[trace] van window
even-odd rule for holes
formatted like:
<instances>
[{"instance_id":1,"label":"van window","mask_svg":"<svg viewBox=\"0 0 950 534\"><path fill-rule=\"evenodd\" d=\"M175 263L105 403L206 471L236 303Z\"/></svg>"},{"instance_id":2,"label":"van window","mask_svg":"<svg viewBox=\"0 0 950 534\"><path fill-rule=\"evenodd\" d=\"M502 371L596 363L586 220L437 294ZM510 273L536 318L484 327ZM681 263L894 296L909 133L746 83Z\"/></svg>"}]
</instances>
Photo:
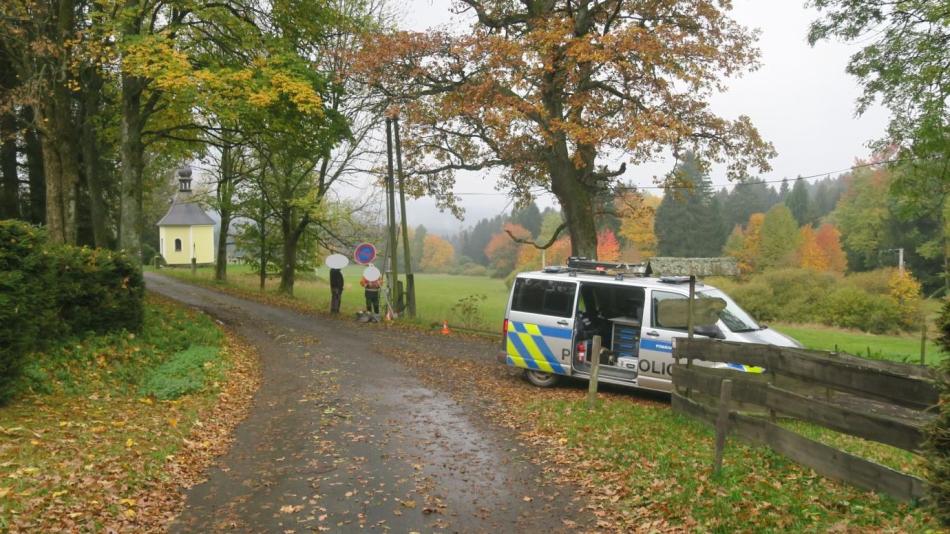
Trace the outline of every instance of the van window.
<instances>
[{"instance_id":1,"label":"van window","mask_svg":"<svg viewBox=\"0 0 950 534\"><path fill-rule=\"evenodd\" d=\"M688 300L687 296L675 293L660 291L652 291L652 317L651 322L653 327L674 330L679 330L686 331L688 318L686 313L663 313L667 310L660 311L663 306L665 302L667 308L672 301L681 300L685 305ZM684 305L681 309L685 311L686 307Z\"/></svg>"},{"instance_id":2,"label":"van window","mask_svg":"<svg viewBox=\"0 0 950 534\"><path fill-rule=\"evenodd\" d=\"M573 315L574 298L577 286L575 283L558 281L523 278L517 278L515 283L511 309L514 311L568 318Z\"/></svg>"}]
</instances>

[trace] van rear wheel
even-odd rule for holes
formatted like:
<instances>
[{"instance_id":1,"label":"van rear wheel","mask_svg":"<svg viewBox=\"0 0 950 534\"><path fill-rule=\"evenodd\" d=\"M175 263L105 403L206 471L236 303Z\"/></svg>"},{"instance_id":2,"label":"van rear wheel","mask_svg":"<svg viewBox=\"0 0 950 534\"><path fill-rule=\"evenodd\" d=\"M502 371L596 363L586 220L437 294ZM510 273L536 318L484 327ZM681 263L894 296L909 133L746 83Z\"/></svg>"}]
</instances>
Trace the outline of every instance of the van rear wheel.
<instances>
[{"instance_id":1,"label":"van rear wheel","mask_svg":"<svg viewBox=\"0 0 950 534\"><path fill-rule=\"evenodd\" d=\"M538 387L546 388L555 386L558 383L560 376L556 374L539 371L529 370L525 370L525 378L532 384Z\"/></svg>"}]
</instances>

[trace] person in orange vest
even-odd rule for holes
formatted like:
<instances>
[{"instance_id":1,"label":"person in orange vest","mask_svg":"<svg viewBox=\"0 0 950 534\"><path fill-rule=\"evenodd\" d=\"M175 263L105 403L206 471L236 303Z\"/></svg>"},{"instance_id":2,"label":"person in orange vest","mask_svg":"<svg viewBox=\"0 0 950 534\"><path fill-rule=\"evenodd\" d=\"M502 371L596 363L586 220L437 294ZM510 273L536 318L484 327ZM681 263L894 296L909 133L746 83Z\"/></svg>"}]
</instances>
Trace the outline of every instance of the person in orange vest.
<instances>
[{"instance_id":1,"label":"person in orange vest","mask_svg":"<svg viewBox=\"0 0 950 534\"><path fill-rule=\"evenodd\" d=\"M379 295L382 285L382 278L374 281L367 280L364 275L359 283L364 289L364 294L366 302L366 307L367 311L371 311L375 314L379 315Z\"/></svg>"}]
</instances>

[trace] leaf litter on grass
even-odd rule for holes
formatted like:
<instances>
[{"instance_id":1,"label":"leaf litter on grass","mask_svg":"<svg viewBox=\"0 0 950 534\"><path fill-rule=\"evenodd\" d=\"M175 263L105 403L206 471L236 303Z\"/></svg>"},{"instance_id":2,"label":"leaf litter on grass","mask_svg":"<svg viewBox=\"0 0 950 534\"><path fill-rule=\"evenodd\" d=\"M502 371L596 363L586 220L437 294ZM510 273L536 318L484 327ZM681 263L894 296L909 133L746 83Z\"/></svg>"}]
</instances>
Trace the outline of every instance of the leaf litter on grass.
<instances>
[{"instance_id":1,"label":"leaf litter on grass","mask_svg":"<svg viewBox=\"0 0 950 534\"><path fill-rule=\"evenodd\" d=\"M483 407L492 420L517 432L532 451L544 451L532 457L554 481L577 486L582 495L580 508L594 516L598 530L622 532L801 530L867 529L911 532L937 528L932 518L923 511L879 495L828 480L767 449L748 446L731 439L727 446L723 473L715 477L711 475L713 433L699 422L672 412L667 402L606 387L593 411L586 409L586 389L570 385L542 390L526 384L514 369L488 362L438 356L438 351L393 350L382 346L379 350L415 369L423 380Z\"/></svg>"},{"instance_id":2,"label":"leaf litter on grass","mask_svg":"<svg viewBox=\"0 0 950 534\"><path fill-rule=\"evenodd\" d=\"M256 353L237 338L229 336L223 340L222 359L228 361L227 374L215 387L168 402L138 397L134 388L121 387L98 362L80 396L74 388L55 385L51 394L28 396L0 410L0 426L10 431L11 421L27 432L0 444L0 531L50 532L65 531L121 531L162 532L184 504L181 488L198 482L213 458L228 449L232 429L246 413L259 380ZM180 308L150 295L149 305L178 318ZM183 317L218 331L208 319L188 311ZM66 362L74 372L86 372L75 362ZM111 352L104 360L118 357Z\"/></svg>"}]
</instances>

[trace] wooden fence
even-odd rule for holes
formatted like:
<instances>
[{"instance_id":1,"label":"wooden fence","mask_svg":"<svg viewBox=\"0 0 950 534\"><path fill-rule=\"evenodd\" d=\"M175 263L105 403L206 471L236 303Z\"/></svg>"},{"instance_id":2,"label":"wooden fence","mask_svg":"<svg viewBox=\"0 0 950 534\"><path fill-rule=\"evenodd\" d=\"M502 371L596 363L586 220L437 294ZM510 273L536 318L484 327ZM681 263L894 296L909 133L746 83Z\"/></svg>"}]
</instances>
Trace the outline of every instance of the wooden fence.
<instances>
[{"instance_id":1,"label":"wooden fence","mask_svg":"<svg viewBox=\"0 0 950 534\"><path fill-rule=\"evenodd\" d=\"M706 339L678 338L674 343L673 409L713 424L719 419L719 426L747 440L763 444L822 475L885 494L903 501L916 501L925 495L925 483L921 479L815 441L777 424L778 417L795 419L918 454L924 437L922 429L934 416L930 409L939 402L935 371L921 366L865 359L853 355ZM739 364L765 368L764 374L748 373L696 364L696 361ZM726 430L720 428L717 443Z\"/></svg>"}]
</instances>

